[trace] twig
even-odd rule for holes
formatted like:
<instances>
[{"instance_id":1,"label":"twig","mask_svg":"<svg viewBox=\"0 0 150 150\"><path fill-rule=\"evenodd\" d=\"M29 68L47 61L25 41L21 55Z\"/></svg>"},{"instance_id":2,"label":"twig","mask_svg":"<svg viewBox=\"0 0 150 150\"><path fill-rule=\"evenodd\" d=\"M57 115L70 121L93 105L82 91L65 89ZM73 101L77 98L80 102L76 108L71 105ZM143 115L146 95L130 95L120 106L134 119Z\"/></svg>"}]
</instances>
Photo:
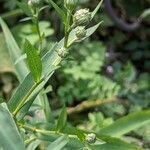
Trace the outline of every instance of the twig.
<instances>
[{"instance_id":1,"label":"twig","mask_svg":"<svg viewBox=\"0 0 150 150\"><path fill-rule=\"evenodd\" d=\"M111 98L113 99L103 100L99 100L101 99L96 100L92 100L84 101L76 106L75 107L71 107L67 108L67 111L68 115L75 114L75 113L79 113L86 110L100 106L107 103L110 103L118 101L118 99L116 98Z\"/></svg>"}]
</instances>

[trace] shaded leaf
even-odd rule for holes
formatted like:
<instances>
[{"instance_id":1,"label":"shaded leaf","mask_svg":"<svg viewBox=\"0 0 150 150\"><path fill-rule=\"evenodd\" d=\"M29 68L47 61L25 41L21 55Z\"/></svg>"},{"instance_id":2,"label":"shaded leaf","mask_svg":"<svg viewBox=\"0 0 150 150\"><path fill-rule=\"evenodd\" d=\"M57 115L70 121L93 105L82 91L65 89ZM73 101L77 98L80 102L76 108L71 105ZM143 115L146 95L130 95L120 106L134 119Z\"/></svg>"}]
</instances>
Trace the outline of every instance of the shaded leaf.
<instances>
[{"instance_id":1,"label":"shaded leaf","mask_svg":"<svg viewBox=\"0 0 150 150\"><path fill-rule=\"evenodd\" d=\"M62 110L58 119L56 130L59 131L60 131L65 127L67 119L67 111L65 106Z\"/></svg>"},{"instance_id":2,"label":"shaded leaf","mask_svg":"<svg viewBox=\"0 0 150 150\"><path fill-rule=\"evenodd\" d=\"M7 46L9 51L9 54L11 58L11 60L15 67L17 75L20 81L21 81L25 78L28 73L29 72L27 67L24 61L20 61L20 63L16 64L15 65L16 60L18 60L21 56L21 54L22 56L21 51L13 37L10 31L4 21L0 18L0 23L2 27L5 37Z\"/></svg>"},{"instance_id":3,"label":"shaded leaf","mask_svg":"<svg viewBox=\"0 0 150 150\"><path fill-rule=\"evenodd\" d=\"M101 6L103 1L104 0L101 0L95 9L92 13L91 18L93 19L96 14Z\"/></svg>"},{"instance_id":4,"label":"shaded leaf","mask_svg":"<svg viewBox=\"0 0 150 150\"><path fill-rule=\"evenodd\" d=\"M66 16L64 12L57 4L52 1L54 0L48 0L48 1L54 8L59 15L63 21L64 23L66 19Z\"/></svg>"}]
</instances>

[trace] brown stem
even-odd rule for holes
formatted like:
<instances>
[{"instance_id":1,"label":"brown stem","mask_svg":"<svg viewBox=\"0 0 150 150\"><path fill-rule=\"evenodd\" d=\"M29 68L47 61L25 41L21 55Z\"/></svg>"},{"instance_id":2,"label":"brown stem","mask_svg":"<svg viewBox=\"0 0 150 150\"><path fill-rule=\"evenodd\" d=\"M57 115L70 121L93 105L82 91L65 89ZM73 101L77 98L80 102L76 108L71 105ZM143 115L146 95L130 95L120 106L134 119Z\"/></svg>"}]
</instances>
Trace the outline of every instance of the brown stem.
<instances>
[{"instance_id":1,"label":"brown stem","mask_svg":"<svg viewBox=\"0 0 150 150\"><path fill-rule=\"evenodd\" d=\"M86 110L100 106L107 103L110 103L118 101L118 99L116 98L111 98L113 99L103 100L99 100L101 99L96 100L92 100L84 101L76 106L75 107L71 107L67 108L67 111L68 115L75 114L75 113L79 113Z\"/></svg>"}]
</instances>

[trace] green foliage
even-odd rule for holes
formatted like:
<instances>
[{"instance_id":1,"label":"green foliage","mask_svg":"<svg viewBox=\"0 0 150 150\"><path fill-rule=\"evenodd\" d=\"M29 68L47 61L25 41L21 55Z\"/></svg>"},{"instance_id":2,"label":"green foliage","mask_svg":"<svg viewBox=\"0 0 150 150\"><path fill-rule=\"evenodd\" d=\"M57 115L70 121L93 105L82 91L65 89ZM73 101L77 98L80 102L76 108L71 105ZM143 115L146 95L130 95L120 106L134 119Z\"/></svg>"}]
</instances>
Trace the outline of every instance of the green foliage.
<instances>
[{"instance_id":1,"label":"green foliage","mask_svg":"<svg viewBox=\"0 0 150 150\"><path fill-rule=\"evenodd\" d=\"M126 134L130 135L131 131L139 136L150 130L147 126L150 121L150 110L146 110L142 111L142 108L147 108L149 105L149 85L147 81L149 81L149 75L145 73L139 75L131 61L124 65L119 61L116 63L107 59L109 51L106 58L106 48L101 42L88 40L81 45L74 45L81 42L93 34L101 24L100 22L90 28L88 24L82 24L85 26L80 29L85 29L81 37L77 36L77 29L74 25L73 19L76 9L68 11L67 7L60 7L57 3L52 0L48 0L49 5L54 8L63 22L64 28L64 38L52 45L49 37L54 31L50 28L50 24L46 21L39 21L41 11L45 8L38 5L31 8L25 1L16 3L27 16L23 21L31 20L32 24L22 24L14 28L13 31L18 44L16 42L5 22L0 18L0 23L5 36L6 43L8 47L10 56L20 83L12 95L9 101L0 105L0 149L23 149L32 150L37 149L56 150L62 149L71 150L83 149L98 150L138 150L143 149L134 145L127 139L128 143L124 141ZM88 122L85 114L82 121L82 114L79 119L70 115L68 110L77 108L86 103L82 103L78 105L79 101L87 100L87 105L90 100L99 100L104 103L106 99L111 99L115 97L116 103L103 106L97 107L96 112L90 112L88 116ZM68 108L64 107L61 112L54 108L50 109L48 98L59 99L62 105L68 104L70 105L74 104L78 107ZM54 86L54 92L47 98L47 93L51 91L51 88L45 88L54 73L61 65L61 69L57 70L56 82L51 84ZM117 37L107 38L110 42L115 42L116 46L125 42L125 37L123 33L117 33ZM93 12L87 11L87 18L81 18L87 23L89 23L89 19L93 19L101 6L102 2L101 0ZM142 48L146 45L144 42L143 47L136 41L132 41L124 47L129 50ZM133 60L137 60L142 56L133 52ZM107 74L106 67L111 64L112 70L111 74ZM124 97L129 99L127 104L119 99ZM80 123L79 128L71 126L79 121ZM73 118L73 122L67 122L67 112L69 121ZM88 135L93 135L94 139L91 144L91 137ZM133 103L130 107L128 106L129 100ZM107 35L104 29L102 34L103 36ZM123 117L124 113L132 113ZM141 106L139 105L142 99L144 101ZM116 32L112 30L110 36ZM108 28L112 25L106 23ZM150 136L145 136L148 141ZM140 129L144 124L145 128ZM26 38L24 47L22 46ZM135 100L138 96L139 100ZM147 12L142 15L147 15ZM119 115L120 118L116 120ZM118 101L123 103L118 103Z\"/></svg>"},{"instance_id":2,"label":"green foliage","mask_svg":"<svg viewBox=\"0 0 150 150\"><path fill-rule=\"evenodd\" d=\"M71 104L76 100L79 101L89 99L94 99L92 100L101 99L106 99L114 97L118 94L120 87L116 83L112 81L108 78L102 75L100 75L100 70L102 73L102 68L104 64L105 60L105 47L99 42L94 42L90 43L87 41L81 46L80 44L80 47L76 46L72 52L73 54L73 61L69 61L71 62L63 65L65 66L60 73L59 71L58 74L60 74L60 79L61 81L65 81L58 89L58 94L60 98L59 98L62 103L66 103Z\"/></svg>"}]
</instances>

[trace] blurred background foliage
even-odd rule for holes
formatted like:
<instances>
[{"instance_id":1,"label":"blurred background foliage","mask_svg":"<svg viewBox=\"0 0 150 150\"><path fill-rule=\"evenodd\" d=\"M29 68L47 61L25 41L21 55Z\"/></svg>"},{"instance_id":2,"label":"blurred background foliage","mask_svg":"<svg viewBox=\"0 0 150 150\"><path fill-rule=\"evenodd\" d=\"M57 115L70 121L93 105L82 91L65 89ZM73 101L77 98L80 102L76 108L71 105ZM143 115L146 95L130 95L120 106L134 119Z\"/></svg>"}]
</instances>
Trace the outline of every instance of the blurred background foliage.
<instances>
[{"instance_id":1,"label":"blurred background foliage","mask_svg":"<svg viewBox=\"0 0 150 150\"><path fill-rule=\"evenodd\" d=\"M98 100L105 101L115 99L115 101L86 110L70 117L71 123L75 124L80 128L92 130L98 132L101 128L111 124L114 120L131 112L139 111L150 107L150 77L149 73L150 69L150 20L148 17L144 19L139 29L133 32L128 33L121 30L117 27L106 12L103 5L96 17L95 22L102 19L103 23L96 33L91 38L87 40L81 45L77 45L72 48L71 53L67 60L62 62L62 66L56 73L52 80L46 86L52 86L52 90L48 93L49 100L53 110L55 111L65 104L69 107L74 107L84 101ZM11 29L14 36L19 44L22 48L23 39L26 38L32 43L36 45L38 41L38 35L34 32L35 28L31 22L32 21L21 21L25 16L20 10L17 5L16 0L0 0L0 14L7 22ZM12 67L5 43L4 38L2 33L0 33L0 97L7 101L15 88L19 84L15 76L13 67ZM43 53L53 45L56 39L61 39L63 34L62 25L60 25L60 20L52 9L45 8L41 13L40 30L43 32L45 37L47 37L44 43ZM117 1L113 0L113 7L118 16L128 22L132 22L146 10L150 5L150 0L119 0ZM150 148L150 124L147 125L127 135L127 140L135 142L146 148ZM92 10L98 2L98 0L82 0L80 6L88 7ZM61 0L57 0L57 3L61 5Z\"/></svg>"}]
</instances>

